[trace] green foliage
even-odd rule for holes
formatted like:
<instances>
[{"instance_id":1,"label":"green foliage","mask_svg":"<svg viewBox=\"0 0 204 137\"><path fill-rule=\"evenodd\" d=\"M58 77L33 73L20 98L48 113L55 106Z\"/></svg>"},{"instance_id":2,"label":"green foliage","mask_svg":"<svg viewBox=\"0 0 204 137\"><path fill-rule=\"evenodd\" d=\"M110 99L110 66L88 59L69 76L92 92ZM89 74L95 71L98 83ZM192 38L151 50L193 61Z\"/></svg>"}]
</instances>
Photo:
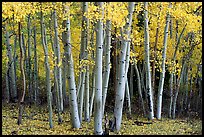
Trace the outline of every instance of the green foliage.
<instances>
[{"instance_id":1,"label":"green foliage","mask_svg":"<svg viewBox=\"0 0 204 137\"><path fill-rule=\"evenodd\" d=\"M57 114L53 114L53 124L55 126L51 129L49 128L48 119L48 113L45 106L44 109L33 108L33 106L30 108L27 106L24 107L25 109L23 114L22 125L18 126L17 123L18 110L16 105L8 105L4 105L2 108L2 135L9 135L13 134L24 135L32 135L30 134L39 135L93 135L94 125L92 116L90 123L86 122L82 122L82 128L78 129L72 129L70 121L70 114L65 109L65 113L62 116L64 120L62 124L58 125L57 118ZM172 120L165 118L160 121L153 121L153 124L148 125L144 124L144 126L138 126L134 124L136 116L132 116L134 120L128 120L124 114L122 125L120 132L110 132L110 135L118 135L116 134L125 135L178 135L183 135L202 134L202 120L193 120L189 121L180 119ZM138 118L139 121L146 121L146 119L142 118Z\"/></svg>"}]
</instances>

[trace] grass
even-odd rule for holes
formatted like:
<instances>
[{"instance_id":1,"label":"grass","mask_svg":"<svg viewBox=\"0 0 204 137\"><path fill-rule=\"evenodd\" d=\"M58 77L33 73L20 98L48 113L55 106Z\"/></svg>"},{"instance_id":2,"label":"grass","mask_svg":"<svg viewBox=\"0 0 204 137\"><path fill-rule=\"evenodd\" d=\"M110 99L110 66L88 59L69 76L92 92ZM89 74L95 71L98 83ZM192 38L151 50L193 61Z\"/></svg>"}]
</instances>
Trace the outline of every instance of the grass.
<instances>
[{"instance_id":1,"label":"grass","mask_svg":"<svg viewBox=\"0 0 204 137\"><path fill-rule=\"evenodd\" d=\"M72 129L69 117L70 116L67 109L62 115L63 123L58 126L57 119L57 115L53 113L53 122L54 128L50 129L48 121L47 122L48 117L48 113L45 106L44 109L40 109L33 107L32 108L24 107L24 115L30 116L34 113L37 114L32 117L32 119L27 117L23 117L22 121L23 121L22 125L17 125L17 119L18 113L17 104L11 105L2 105L2 135L9 135L13 134L24 135L93 135L94 129L93 117L91 117L90 123L83 121L82 124L82 128L78 129ZM194 134L198 135L202 135L202 121L198 119L190 120L183 119L179 119L171 120L173 119L164 118L160 121L154 120L153 124L148 125L140 126L134 124L136 117L134 114L133 119L135 120L128 120L124 115L120 132L110 132L110 135L114 135L118 134L123 135L190 135ZM147 120L143 118L138 118L138 120L145 121Z\"/></svg>"}]
</instances>

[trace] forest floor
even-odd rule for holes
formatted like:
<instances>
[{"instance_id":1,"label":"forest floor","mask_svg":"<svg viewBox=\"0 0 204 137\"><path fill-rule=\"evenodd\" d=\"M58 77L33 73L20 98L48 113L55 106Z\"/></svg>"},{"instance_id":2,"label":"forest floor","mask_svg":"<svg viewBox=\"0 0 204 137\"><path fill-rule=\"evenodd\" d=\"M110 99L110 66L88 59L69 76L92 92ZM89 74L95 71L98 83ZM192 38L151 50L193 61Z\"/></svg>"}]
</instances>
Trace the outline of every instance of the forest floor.
<instances>
[{"instance_id":1,"label":"forest floor","mask_svg":"<svg viewBox=\"0 0 204 137\"><path fill-rule=\"evenodd\" d=\"M93 122L94 118L92 117L90 123L83 121L82 124L82 128L78 129L72 129L71 126L69 114L67 110L62 114L63 122L62 124L58 125L57 119L57 115L53 113L53 122L54 128L50 129L48 121L47 122L48 116L48 111L46 110L46 106L42 108L42 106L37 108L33 107L30 108L27 106L24 107L23 119L22 120L22 125L17 125L17 121L18 113L17 104L8 105L2 105L2 135L10 135L14 134L21 135L32 135L30 134L39 135L92 135L94 131L94 124ZM173 119L164 118L160 121L156 120L151 124L140 126L134 124L136 117L134 114L132 120L128 120L124 115L120 132L110 132L110 135L118 135L116 134L125 135L190 135L194 134L198 135L202 135L202 120L196 119L186 120L188 119L179 119L171 120ZM139 117L138 120L141 121L147 121L145 118Z\"/></svg>"}]
</instances>

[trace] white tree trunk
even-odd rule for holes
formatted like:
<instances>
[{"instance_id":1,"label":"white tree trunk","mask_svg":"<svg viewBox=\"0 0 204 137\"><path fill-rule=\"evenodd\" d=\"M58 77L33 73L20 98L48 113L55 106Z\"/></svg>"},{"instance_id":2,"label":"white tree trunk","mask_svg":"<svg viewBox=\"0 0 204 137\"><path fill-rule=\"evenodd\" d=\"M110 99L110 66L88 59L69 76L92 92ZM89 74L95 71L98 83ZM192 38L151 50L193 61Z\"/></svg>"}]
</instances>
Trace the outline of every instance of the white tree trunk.
<instances>
[{"instance_id":1,"label":"white tree trunk","mask_svg":"<svg viewBox=\"0 0 204 137\"><path fill-rule=\"evenodd\" d=\"M148 99L148 104L149 118L150 120L154 119L154 111L153 107L152 92L151 77L150 70L150 66L149 51L149 34L148 19L148 11L147 11L148 9L147 4L149 3L145 2L144 3L144 24L145 30L144 35L145 33L145 41L144 39L145 43L144 42L145 46L145 63L146 67L145 65L146 73L146 87Z\"/></svg>"},{"instance_id":2,"label":"white tree trunk","mask_svg":"<svg viewBox=\"0 0 204 137\"><path fill-rule=\"evenodd\" d=\"M104 114L104 113L106 98L107 94L108 86L110 71L110 64L111 66L110 57L110 53L111 37L111 22L112 21L108 20L106 22L106 39L105 43L106 41L105 46L106 50L105 57L105 70L102 85L103 83L102 98L102 118Z\"/></svg>"},{"instance_id":3,"label":"white tree trunk","mask_svg":"<svg viewBox=\"0 0 204 137\"><path fill-rule=\"evenodd\" d=\"M89 23L88 18L87 19L84 15L84 13L88 11L88 2L83 2L82 5L83 14L82 19L82 23L81 40L80 56L80 60L84 60L87 59L87 54L88 38L88 27ZM86 74L87 73L82 71L81 74L81 79L80 83L81 81L80 87L77 87L81 89L78 91L80 95L79 98L79 116L81 122L82 120L83 105L84 103L83 101L85 89L86 84L85 80L86 82L85 76ZM86 70L86 67L84 66L83 65L82 69ZM86 109L85 111L87 111Z\"/></svg>"},{"instance_id":4,"label":"white tree trunk","mask_svg":"<svg viewBox=\"0 0 204 137\"><path fill-rule=\"evenodd\" d=\"M62 92L62 77L61 66L57 66L61 63L59 62L62 62L60 55L60 48L59 44L58 31L57 16L56 10L55 9L53 14L54 18L54 24L55 38L54 37L55 41L55 48L57 60L56 58L57 67L56 70L57 68L57 80L58 84L59 88L58 86L59 92L59 100L58 100L60 104L60 110L62 113L63 109L63 99L62 95L63 97Z\"/></svg>"},{"instance_id":5,"label":"white tree trunk","mask_svg":"<svg viewBox=\"0 0 204 137\"><path fill-rule=\"evenodd\" d=\"M123 103L124 101L125 85L127 77L126 74L127 76L126 67L125 69L126 61L126 55L128 44L130 37L131 28L132 20L132 16L134 9L134 2L129 2L128 5L128 11L129 13L127 19L128 17L128 22L126 22L124 35L128 36L127 37L125 40L125 37L122 41L122 45L120 56L119 67L118 78L116 94L115 105L114 112L114 116L116 119L116 130L119 131L121 127L122 115Z\"/></svg>"},{"instance_id":6,"label":"white tree trunk","mask_svg":"<svg viewBox=\"0 0 204 137\"><path fill-rule=\"evenodd\" d=\"M77 104L76 87L75 80L74 69L74 65L72 56L71 47L70 41L71 41L70 23L70 19L69 18L70 12L68 7L65 7L65 12L67 15L68 16L66 22L66 31L65 36L66 36L64 45L65 47L65 61L68 66L66 67L68 68L67 75L69 87L69 99L70 111L72 127L75 128L80 128L81 126L80 119L79 121L78 108Z\"/></svg>"},{"instance_id":7,"label":"white tree trunk","mask_svg":"<svg viewBox=\"0 0 204 137\"><path fill-rule=\"evenodd\" d=\"M46 71L46 78L47 94L47 101L48 105L49 117L49 123L51 129L53 127L52 116L52 108L51 93L51 88L50 73L50 66L48 60L48 50L46 42L45 29L44 19L42 11L41 12L41 38L44 51L45 56L44 59Z\"/></svg>"},{"instance_id":8,"label":"white tree trunk","mask_svg":"<svg viewBox=\"0 0 204 137\"><path fill-rule=\"evenodd\" d=\"M94 134L99 135L101 135L103 133L102 126L102 65L103 47L103 24L102 19L100 19L97 21L96 28L96 49L95 72L96 72L95 79L96 77L95 86L95 96L94 113ZM103 2L97 2L97 6L99 6L103 13Z\"/></svg>"},{"instance_id":9,"label":"white tree trunk","mask_svg":"<svg viewBox=\"0 0 204 137\"><path fill-rule=\"evenodd\" d=\"M14 102L17 101L17 91L15 77L14 67L14 63L13 59L14 61L12 54L12 49L10 44L9 33L7 29L7 26L5 26L6 38L6 43L7 55L9 59L8 66L8 73L9 71L8 76L12 79L10 80L8 79L11 87L10 90L11 88L10 94L11 92L11 97Z\"/></svg>"},{"instance_id":10,"label":"white tree trunk","mask_svg":"<svg viewBox=\"0 0 204 137\"><path fill-rule=\"evenodd\" d=\"M85 104L85 109L84 120L88 122L90 122L90 115L89 111L90 113L89 108L89 66L86 66L86 70L85 81L85 102L84 106Z\"/></svg>"},{"instance_id":11,"label":"white tree trunk","mask_svg":"<svg viewBox=\"0 0 204 137\"><path fill-rule=\"evenodd\" d=\"M95 67L93 68L92 79L92 84L91 82L92 88L92 93L90 101L90 111L89 109L90 113L90 118L92 115L93 106L94 102L95 90ZM93 29L91 36L91 43L90 44L93 49L94 46L94 32L95 32ZM92 51L92 59L95 60L94 57L94 51Z\"/></svg>"},{"instance_id":12,"label":"white tree trunk","mask_svg":"<svg viewBox=\"0 0 204 137\"><path fill-rule=\"evenodd\" d=\"M170 19L170 15L171 14L167 13L166 26L165 25L164 36L163 48L162 59L162 65L161 63L162 72L160 74L160 78L158 91L157 100L157 119L161 119L161 115L162 103L162 96L164 83L165 75L165 69L166 53L167 45L168 35L168 31ZM171 2L169 5L169 8L171 8Z\"/></svg>"}]
</instances>

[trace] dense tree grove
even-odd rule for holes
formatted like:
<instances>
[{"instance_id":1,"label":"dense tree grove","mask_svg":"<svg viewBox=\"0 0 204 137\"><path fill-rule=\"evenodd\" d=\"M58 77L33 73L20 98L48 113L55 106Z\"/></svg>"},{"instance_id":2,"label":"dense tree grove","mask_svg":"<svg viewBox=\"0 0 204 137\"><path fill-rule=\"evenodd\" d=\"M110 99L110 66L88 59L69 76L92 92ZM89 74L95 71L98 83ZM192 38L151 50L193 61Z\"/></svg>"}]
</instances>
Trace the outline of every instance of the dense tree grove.
<instances>
[{"instance_id":1,"label":"dense tree grove","mask_svg":"<svg viewBox=\"0 0 204 137\"><path fill-rule=\"evenodd\" d=\"M147 118L150 123L156 119L160 120L165 117L171 119L175 119L181 116L188 117L191 112L195 112L202 117L202 22L202 2L2 2L2 101L6 104L17 103L19 111L17 116L18 122L16 123L20 126L25 119L22 118L25 108L34 106L39 108L46 103L49 126L51 128L56 128L53 119L56 114L58 124L62 124L65 121L63 115L67 110L70 114L71 127L78 129L83 127L83 122L90 122L93 116L94 124L94 134L98 135L107 134L107 129L108 118L107 114L111 115L109 123L110 129L119 133L124 115L130 120L134 114Z\"/></svg>"}]
</instances>

